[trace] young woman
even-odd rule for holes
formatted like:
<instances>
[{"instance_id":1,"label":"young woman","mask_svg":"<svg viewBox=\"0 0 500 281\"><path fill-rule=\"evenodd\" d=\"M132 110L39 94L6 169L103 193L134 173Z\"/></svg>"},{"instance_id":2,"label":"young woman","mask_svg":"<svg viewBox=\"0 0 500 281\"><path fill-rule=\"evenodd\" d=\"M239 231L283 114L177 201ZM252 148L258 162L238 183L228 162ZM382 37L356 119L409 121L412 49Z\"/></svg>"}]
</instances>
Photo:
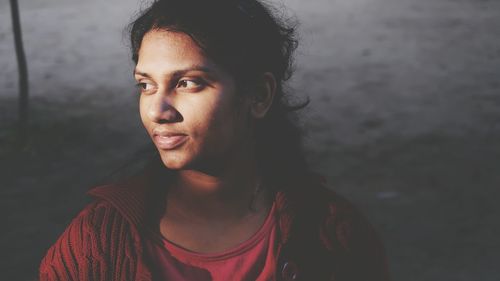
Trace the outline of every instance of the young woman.
<instances>
[{"instance_id":1,"label":"young woman","mask_svg":"<svg viewBox=\"0 0 500 281\"><path fill-rule=\"evenodd\" d=\"M158 0L142 13L131 26L132 57L136 65L134 72L140 91L140 113L142 121L158 152L159 158L138 175L118 183L95 188L90 192L96 199L75 218L55 244L49 250L41 265L39 277L43 280L349 280L388 280L384 251L372 227L349 203L326 188L320 179L308 169L300 145L300 134L291 115L299 107L287 103L284 83L291 75L292 52L296 47L293 27L289 27L274 16L270 8L255 0Z\"/></svg>"}]
</instances>

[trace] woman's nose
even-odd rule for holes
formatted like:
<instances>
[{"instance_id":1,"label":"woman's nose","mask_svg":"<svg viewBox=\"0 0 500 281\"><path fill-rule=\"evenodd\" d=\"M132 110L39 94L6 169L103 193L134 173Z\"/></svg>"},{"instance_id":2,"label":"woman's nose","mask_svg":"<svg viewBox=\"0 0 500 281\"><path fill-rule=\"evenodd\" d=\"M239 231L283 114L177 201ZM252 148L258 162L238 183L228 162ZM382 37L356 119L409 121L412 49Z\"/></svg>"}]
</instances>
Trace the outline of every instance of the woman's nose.
<instances>
[{"instance_id":1,"label":"woman's nose","mask_svg":"<svg viewBox=\"0 0 500 281\"><path fill-rule=\"evenodd\" d=\"M173 100L171 96L159 95L155 95L152 99L148 111L148 116L153 122L160 123L169 123L182 121L182 117L180 113L175 108Z\"/></svg>"}]
</instances>

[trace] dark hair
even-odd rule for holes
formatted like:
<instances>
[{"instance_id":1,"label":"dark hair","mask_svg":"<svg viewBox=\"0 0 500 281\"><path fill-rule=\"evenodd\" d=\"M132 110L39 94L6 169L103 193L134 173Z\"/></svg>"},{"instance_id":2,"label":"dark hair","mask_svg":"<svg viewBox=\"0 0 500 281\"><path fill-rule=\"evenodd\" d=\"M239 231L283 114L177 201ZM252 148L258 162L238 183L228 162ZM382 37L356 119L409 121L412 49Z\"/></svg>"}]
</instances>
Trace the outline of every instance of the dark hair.
<instances>
[{"instance_id":1,"label":"dark hair","mask_svg":"<svg viewBox=\"0 0 500 281\"><path fill-rule=\"evenodd\" d=\"M277 82L276 95L272 105L265 118L259 120L256 127L257 160L265 181L274 187L285 188L300 178L310 174L302 150L301 135L294 112L308 104L308 100L301 104L295 105L291 104L285 92L285 82L291 77L293 70L293 53L298 43L295 36L296 24L278 18L271 7L255 0L157 0L139 15L137 19L130 24L130 36L133 62L138 63L138 54L143 37L148 31L157 29L179 32L189 35L211 59L232 74L239 89L251 88L264 72L272 72Z\"/></svg>"}]
</instances>

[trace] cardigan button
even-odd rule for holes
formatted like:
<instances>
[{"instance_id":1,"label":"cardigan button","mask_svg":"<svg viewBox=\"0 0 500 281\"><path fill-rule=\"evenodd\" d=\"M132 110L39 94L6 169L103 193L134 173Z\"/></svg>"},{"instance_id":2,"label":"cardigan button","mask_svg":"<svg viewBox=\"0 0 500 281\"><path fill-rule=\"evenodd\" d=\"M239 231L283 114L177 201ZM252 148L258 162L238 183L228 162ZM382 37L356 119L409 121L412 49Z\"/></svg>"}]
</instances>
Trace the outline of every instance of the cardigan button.
<instances>
[{"instance_id":1,"label":"cardigan button","mask_svg":"<svg viewBox=\"0 0 500 281\"><path fill-rule=\"evenodd\" d=\"M296 264L293 262L285 262L282 269L282 277L284 281L294 281L298 280L298 276L299 276L298 272L298 268Z\"/></svg>"}]
</instances>

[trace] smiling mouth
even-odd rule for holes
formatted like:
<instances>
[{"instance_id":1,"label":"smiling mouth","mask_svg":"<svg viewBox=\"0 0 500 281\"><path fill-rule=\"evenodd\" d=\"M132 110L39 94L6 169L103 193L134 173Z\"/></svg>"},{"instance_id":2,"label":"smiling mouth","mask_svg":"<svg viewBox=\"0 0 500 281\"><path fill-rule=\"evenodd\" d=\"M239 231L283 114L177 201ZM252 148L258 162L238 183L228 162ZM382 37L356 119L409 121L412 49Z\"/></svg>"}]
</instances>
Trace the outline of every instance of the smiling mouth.
<instances>
[{"instance_id":1,"label":"smiling mouth","mask_svg":"<svg viewBox=\"0 0 500 281\"><path fill-rule=\"evenodd\" d=\"M171 150L177 148L186 142L188 138L188 136L183 134L172 134L170 135L155 135L154 134L153 139L156 145L159 149L167 150Z\"/></svg>"}]
</instances>

